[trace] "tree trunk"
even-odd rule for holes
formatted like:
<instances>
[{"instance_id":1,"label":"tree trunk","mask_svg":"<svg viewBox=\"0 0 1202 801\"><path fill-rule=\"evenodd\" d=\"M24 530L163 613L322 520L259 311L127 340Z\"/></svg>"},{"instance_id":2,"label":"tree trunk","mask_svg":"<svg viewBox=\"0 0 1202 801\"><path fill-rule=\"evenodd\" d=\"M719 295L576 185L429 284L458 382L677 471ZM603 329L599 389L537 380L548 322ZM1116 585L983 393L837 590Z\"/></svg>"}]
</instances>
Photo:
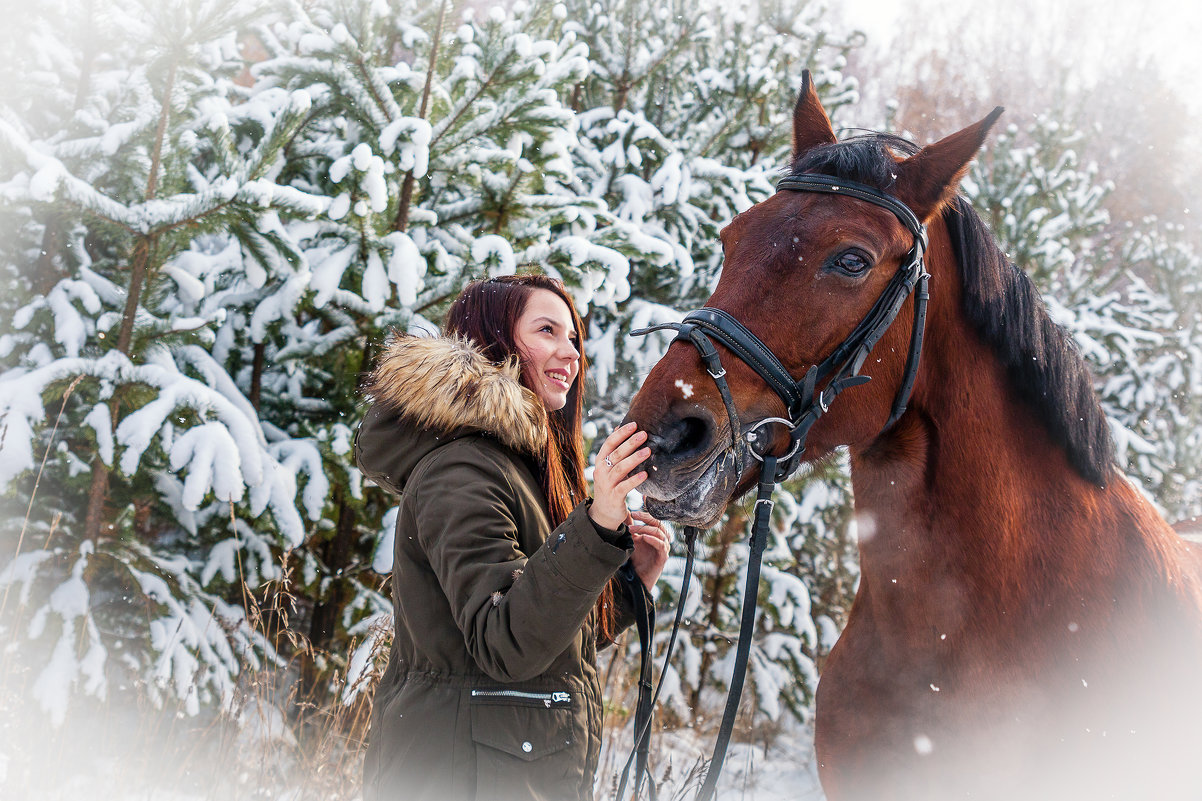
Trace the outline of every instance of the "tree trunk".
<instances>
[{"instance_id":1,"label":"tree trunk","mask_svg":"<svg viewBox=\"0 0 1202 801\"><path fill-rule=\"evenodd\" d=\"M261 387L265 356L265 343L256 343L253 349L252 373L250 390L248 399L257 413L261 408Z\"/></svg>"},{"instance_id":2,"label":"tree trunk","mask_svg":"<svg viewBox=\"0 0 1202 801\"><path fill-rule=\"evenodd\" d=\"M321 678L315 658L317 651L327 651L334 640L344 608L349 599L349 589L345 571L351 566L356 527L356 512L348 502L343 487L336 489L337 522L333 535L322 543L318 550L319 557L326 567L329 580L327 591L314 606L308 634L310 648L302 655L301 698L312 699L319 690Z\"/></svg>"},{"instance_id":3,"label":"tree trunk","mask_svg":"<svg viewBox=\"0 0 1202 801\"><path fill-rule=\"evenodd\" d=\"M131 351L133 330L152 251L155 244L155 235L142 235L135 246L126 303L116 345L117 350L128 357ZM85 537L94 540L99 539L102 529L109 482L109 470L98 454L92 462L92 480L89 490L85 526ZM146 191L146 200L153 199L157 191L158 175L162 159L163 145L170 112L170 101L178 64L174 59L170 65L156 134ZM117 424L118 402L115 398L108 402L114 430Z\"/></svg>"},{"instance_id":4,"label":"tree trunk","mask_svg":"<svg viewBox=\"0 0 1202 801\"><path fill-rule=\"evenodd\" d=\"M108 467L104 464L99 455L93 459L92 470L92 478L88 495L88 503L84 530L85 538L94 542L100 539L104 516L104 507L107 499L108 477Z\"/></svg>"}]
</instances>

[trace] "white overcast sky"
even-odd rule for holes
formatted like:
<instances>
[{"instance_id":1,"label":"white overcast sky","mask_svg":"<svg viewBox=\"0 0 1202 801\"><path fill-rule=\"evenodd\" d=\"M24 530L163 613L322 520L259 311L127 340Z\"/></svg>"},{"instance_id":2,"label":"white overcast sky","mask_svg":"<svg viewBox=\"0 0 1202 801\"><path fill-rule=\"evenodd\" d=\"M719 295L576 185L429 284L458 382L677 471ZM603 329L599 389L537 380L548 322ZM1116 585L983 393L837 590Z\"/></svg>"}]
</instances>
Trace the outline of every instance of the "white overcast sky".
<instances>
[{"instance_id":1,"label":"white overcast sky","mask_svg":"<svg viewBox=\"0 0 1202 801\"><path fill-rule=\"evenodd\" d=\"M1202 111L1202 2L1196 0L1050 0L1042 7L1063 19L1065 10L1071 10L1070 19L1088 20L1096 34L1098 21L1102 23L1105 40L1097 49L1097 58L1107 58L1107 52L1119 55L1121 51L1156 61L1164 68L1166 77L1178 84L1179 96L1191 103L1196 110ZM888 43L898 22L916 11L916 0L826 0L831 10L842 13L848 22L869 34L871 45ZM1034 31L1050 23L1049 19L1035 18L1019 23ZM941 0L950 7L963 8L966 0Z\"/></svg>"}]
</instances>

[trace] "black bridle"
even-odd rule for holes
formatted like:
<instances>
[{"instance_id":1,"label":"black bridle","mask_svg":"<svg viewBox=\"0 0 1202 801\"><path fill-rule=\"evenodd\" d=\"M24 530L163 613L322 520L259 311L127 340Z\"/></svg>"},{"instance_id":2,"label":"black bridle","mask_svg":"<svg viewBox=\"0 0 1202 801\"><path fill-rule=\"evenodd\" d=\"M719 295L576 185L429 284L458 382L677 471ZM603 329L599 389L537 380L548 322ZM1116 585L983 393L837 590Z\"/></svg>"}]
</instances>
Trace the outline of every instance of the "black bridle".
<instances>
[{"instance_id":1,"label":"black bridle","mask_svg":"<svg viewBox=\"0 0 1202 801\"><path fill-rule=\"evenodd\" d=\"M756 422L745 434L754 457L762 459L758 430L769 423L788 425L790 444L785 454L778 457L778 483L795 471L810 428L826 412L836 396L849 387L867 383L871 377L858 375L867 356L896 318L906 298L917 289L914 325L905 374L885 430L903 415L917 372L925 323L929 276L922 267L927 241L926 228L905 204L893 197L868 186L823 175L807 174L784 177L777 185L777 191L815 192L842 195L879 205L893 213L913 235L914 243L868 314L838 347L821 362L810 367L800 381L796 381L770 349L740 322L722 309L705 307L688 313L680 323L665 323L631 332L635 337L666 328L678 331L673 341L687 341L697 348L711 377L715 380L727 409L736 459L740 459L738 414L734 406L719 355L711 340L717 340L748 366L782 399L789 418L768 418ZM826 385L815 395L815 388L826 379ZM738 472L742 476L742 464L736 461Z\"/></svg>"},{"instance_id":2,"label":"black bridle","mask_svg":"<svg viewBox=\"0 0 1202 801\"><path fill-rule=\"evenodd\" d=\"M904 376L882 433L893 425L905 411L915 381L920 360L929 292L923 259L927 244L926 227L903 202L870 186L819 174L789 175L778 182L777 191L814 192L846 196L877 205L893 213L913 236L914 242L871 310L835 350L796 381L771 350L738 320L721 309L706 307L688 313L680 323L663 323L630 333L638 337L664 328L677 331L673 341L687 341L697 349L722 398L727 412L737 477L744 474L741 439L745 439L752 456L761 464L734 672L714 753L697 801L708 801L714 794L739 703L753 631L759 575L776 484L787 479L799 466L809 431L842 391L872 380L859 373L870 352L896 318L906 299L917 290L910 346ZM771 417L759 420L743 431L714 339L752 369L783 401L788 418ZM647 758L652 710L659 691L650 696L648 654L650 643L639 626L644 655L638 709L635 719L635 749L623 772L618 798L622 798L631 761L637 758L634 798L638 798L645 774L649 777ZM687 559L676 618L664 665L666 671L685 599L698 529L686 526ZM761 438L761 428L777 424L788 427L789 445L782 456L766 452L772 438Z\"/></svg>"}]
</instances>

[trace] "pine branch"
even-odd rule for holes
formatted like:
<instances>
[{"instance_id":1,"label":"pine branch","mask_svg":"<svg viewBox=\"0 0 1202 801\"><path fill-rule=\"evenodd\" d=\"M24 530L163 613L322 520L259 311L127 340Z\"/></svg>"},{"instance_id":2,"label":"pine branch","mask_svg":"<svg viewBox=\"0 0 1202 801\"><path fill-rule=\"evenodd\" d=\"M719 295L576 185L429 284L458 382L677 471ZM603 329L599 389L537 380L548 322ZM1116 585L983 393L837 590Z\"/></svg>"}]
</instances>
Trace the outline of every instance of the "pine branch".
<instances>
[{"instance_id":1,"label":"pine branch","mask_svg":"<svg viewBox=\"0 0 1202 801\"><path fill-rule=\"evenodd\" d=\"M367 88L371 96L381 111L390 118L396 118L401 116L401 111L391 94L387 92L386 87L377 87L377 78L363 59L361 55L357 55L354 63L364 80L364 84Z\"/></svg>"}]
</instances>

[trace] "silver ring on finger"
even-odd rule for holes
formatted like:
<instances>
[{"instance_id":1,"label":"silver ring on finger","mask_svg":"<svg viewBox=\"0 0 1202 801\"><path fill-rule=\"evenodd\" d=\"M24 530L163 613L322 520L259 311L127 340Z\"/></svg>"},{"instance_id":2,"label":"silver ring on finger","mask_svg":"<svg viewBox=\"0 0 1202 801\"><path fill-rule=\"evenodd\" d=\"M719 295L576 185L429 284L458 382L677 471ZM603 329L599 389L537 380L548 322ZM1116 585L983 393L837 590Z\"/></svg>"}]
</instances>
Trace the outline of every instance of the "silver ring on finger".
<instances>
[{"instance_id":1,"label":"silver ring on finger","mask_svg":"<svg viewBox=\"0 0 1202 801\"><path fill-rule=\"evenodd\" d=\"M614 465L608 456L604 458L604 462L609 468L613 468L615 466Z\"/></svg>"}]
</instances>

